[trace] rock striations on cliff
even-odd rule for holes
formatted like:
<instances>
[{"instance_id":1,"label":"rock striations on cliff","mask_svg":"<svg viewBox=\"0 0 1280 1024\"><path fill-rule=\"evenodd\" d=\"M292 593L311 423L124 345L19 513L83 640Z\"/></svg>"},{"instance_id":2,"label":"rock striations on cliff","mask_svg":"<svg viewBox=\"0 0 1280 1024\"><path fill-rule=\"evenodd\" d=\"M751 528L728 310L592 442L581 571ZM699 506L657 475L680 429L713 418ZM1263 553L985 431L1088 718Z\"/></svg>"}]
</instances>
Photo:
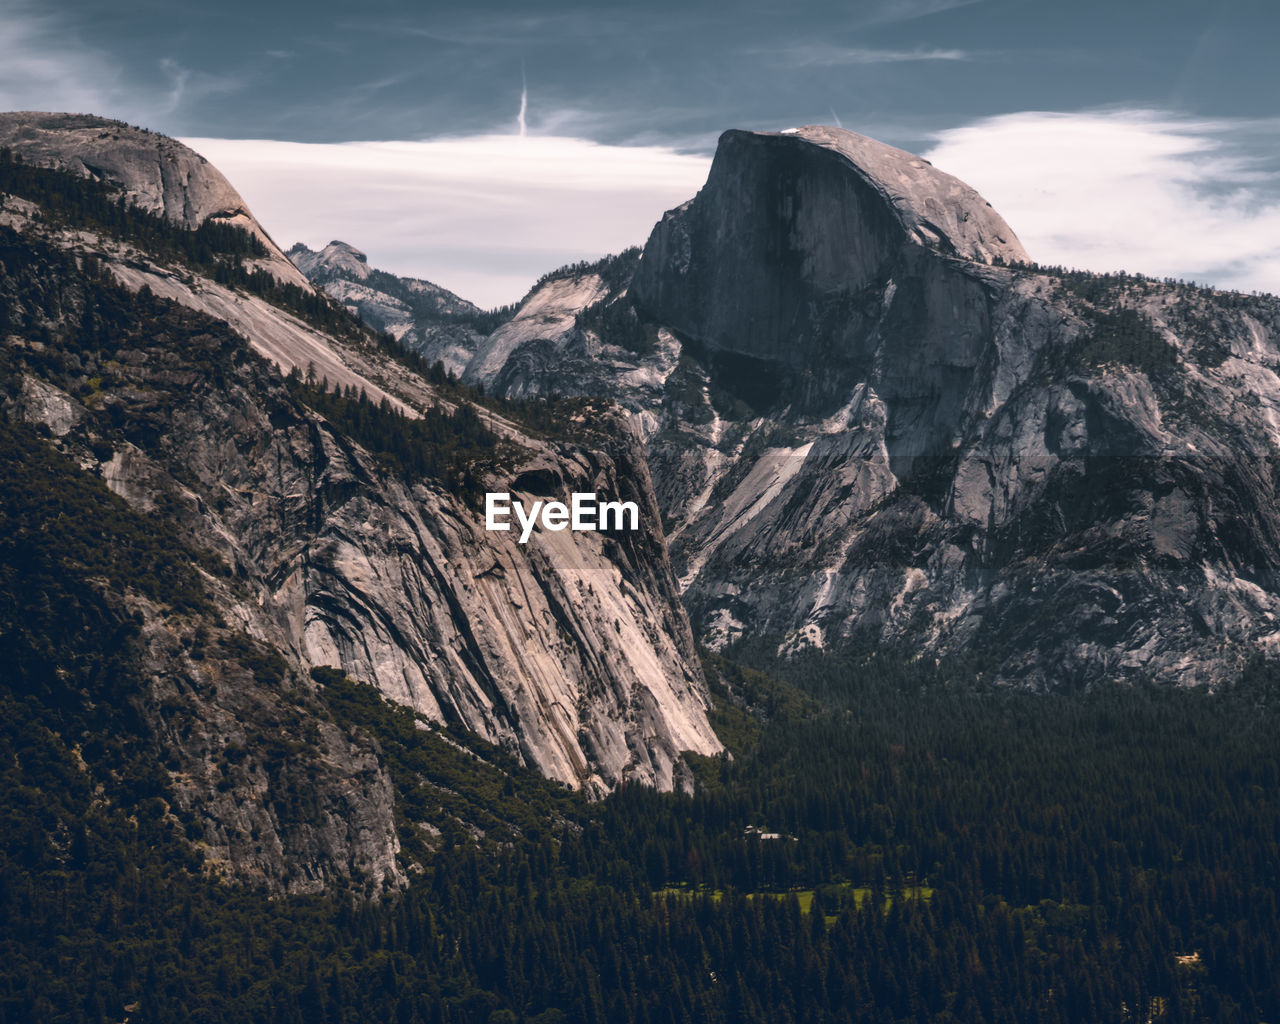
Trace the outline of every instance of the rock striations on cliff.
<instances>
[{"instance_id":1,"label":"rock striations on cliff","mask_svg":"<svg viewBox=\"0 0 1280 1024\"><path fill-rule=\"evenodd\" d=\"M475 378L510 393L604 393L628 408L645 446L695 631L711 645L766 638L776 649L895 650L906 656L962 659L985 678L1038 687L1074 686L1117 677L1218 685L1280 642L1280 537L1274 461L1280 448L1280 301L1142 279L1034 267L1009 227L974 190L917 157L835 128L805 128L784 133L726 132L704 189L657 224L630 281L611 296L609 317L586 308L557 334L525 341Z\"/></svg>"},{"instance_id":2,"label":"rock striations on cliff","mask_svg":"<svg viewBox=\"0 0 1280 1024\"><path fill-rule=\"evenodd\" d=\"M229 873L292 889L316 888L339 874L389 884L401 875L388 779L375 750L312 715L308 669L332 667L437 722L466 727L564 784L603 793L625 779L670 789L683 784L682 753L721 750L707 719L709 699L670 563L642 450L604 409L531 428L502 410L473 405L465 388L433 384L390 356L387 344L307 291L275 292L226 263L192 263L13 194L0 197L0 290L6 322L4 418L44 429L61 457L100 478L139 515L155 517L202 553L199 574L214 611L185 614L122 590L146 641L134 656L147 689L140 701L200 849ZM2 145L26 164L56 167L110 186L184 230L214 217L266 236L216 170L177 143L112 121L67 115L7 115ZM483 491L503 490L530 501L589 491L639 504L642 529L622 535L537 532L526 546L483 528ZM380 439L423 417L493 441L474 460L434 474L404 472ZM297 755L255 775L264 733ZM285 799L263 781L293 771L292 793L313 779L312 797Z\"/></svg>"},{"instance_id":3,"label":"rock striations on cliff","mask_svg":"<svg viewBox=\"0 0 1280 1024\"><path fill-rule=\"evenodd\" d=\"M725 132L705 186L694 200L665 215L652 233L630 291L637 306L657 320L714 349L809 370L820 353L844 360L863 348L874 325L872 296L878 298L895 275L931 272L941 278L925 295L922 316L939 321L954 319L956 311L941 306L947 286L963 290L945 271L964 272L934 258L937 254L980 263L1026 261L1026 254L1008 226L974 190L915 156L849 132L813 126L786 133Z\"/></svg>"}]
</instances>

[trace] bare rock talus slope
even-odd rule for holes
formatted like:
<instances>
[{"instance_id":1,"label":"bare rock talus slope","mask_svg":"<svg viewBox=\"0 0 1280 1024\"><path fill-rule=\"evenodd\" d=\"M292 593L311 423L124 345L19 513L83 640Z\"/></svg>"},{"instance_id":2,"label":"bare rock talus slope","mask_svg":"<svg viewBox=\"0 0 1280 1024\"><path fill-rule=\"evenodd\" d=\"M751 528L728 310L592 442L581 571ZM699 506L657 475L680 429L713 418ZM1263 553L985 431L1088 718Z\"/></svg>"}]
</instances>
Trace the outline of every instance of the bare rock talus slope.
<instances>
[{"instance_id":1,"label":"bare rock talus slope","mask_svg":"<svg viewBox=\"0 0 1280 1024\"><path fill-rule=\"evenodd\" d=\"M696 632L711 644L768 636L778 649L876 647L942 659L964 657L973 674L1036 686L1080 685L1115 676L1216 684L1233 677L1247 658L1272 653L1280 640L1280 525L1275 511L1280 395L1280 301L1150 281L1045 270L1031 266L1011 230L976 192L911 155L837 129L807 128L791 133L726 132L705 188L654 228L628 294L657 341L644 349L617 343L621 313L596 328L576 321L554 345L545 339L516 349L491 379L510 393L535 393L555 381L560 392L603 392L628 407L643 438Z\"/></svg>"}]
</instances>

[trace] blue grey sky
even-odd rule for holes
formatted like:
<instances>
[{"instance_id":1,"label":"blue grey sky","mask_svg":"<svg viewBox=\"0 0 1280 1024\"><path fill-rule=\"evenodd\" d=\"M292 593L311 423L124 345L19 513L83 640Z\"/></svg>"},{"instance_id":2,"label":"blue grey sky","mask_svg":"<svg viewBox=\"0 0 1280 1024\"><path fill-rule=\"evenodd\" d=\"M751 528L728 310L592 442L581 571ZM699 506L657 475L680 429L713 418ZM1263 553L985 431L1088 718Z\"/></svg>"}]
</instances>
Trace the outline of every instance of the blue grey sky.
<instances>
[{"instance_id":1,"label":"blue grey sky","mask_svg":"<svg viewBox=\"0 0 1280 1024\"><path fill-rule=\"evenodd\" d=\"M856 0L852 2L730 3L666 0L628 6L578 2L438 4L392 0L285 2L166 0L3 0L5 43L46 59L67 77L67 89L96 90L168 134L323 142L419 138L490 131L513 124L519 108L522 67L529 86L529 126L613 143L656 142L705 148L727 127L761 127L832 120L919 144L933 131L984 116L1027 110L1078 110L1110 105L1174 110L1202 116L1267 117L1276 115L1280 70L1273 54L1280 27L1280 6L1268 0L1129 0Z\"/></svg>"},{"instance_id":2,"label":"blue grey sky","mask_svg":"<svg viewBox=\"0 0 1280 1024\"><path fill-rule=\"evenodd\" d=\"M466 281L480 301L504 301L549 265L645 240L643 227L700 177L720 131L730 127L770 129L813 123L837 124L915 151L951 153L951 169L984 192L1044 261L1096 263L1280 291L1274 215L1280 206L1280 65L1274 58L1280 11L1274 0L1055 2L1036 0L878 0L722 3L658 0L641 6L561 1L546 3L272 2L168 0L0 0L0 106L10 109L72 109L114 116L190 140L222 140L214 158L281 242L324 243L328 232L366 228L366 236L346 238L390 269ZM470 200L493 209L494 196L451 194L446 216L392 220L359 219L359 202L336 217L337 195L379 189L379 157L371 154L363 177L346 160L338 177L323 149L286 151L308 181L284 189L282 153L230 143L252 140L315 144L517 137L524 88L526 136L595 145L563 152L574 163L608 152L600 173L614 174L618 191L644 190L652 174L633 183L612 154L620 146L647 160L660 151L672 159L648 207L638 200L633 220L601 226L628 236L556 240L553 217L528 228L528 252L508 246L485 263L484 232L501 230L501 218L479 217L469 241L463 228ZM1168 217L1191 201L1200 205L1187 227L1231 235L1231 251L1200 259L1204 244L1172 253L1166 229L1156 251L1117 249L1116 227L1150 235L1157 227L1097 222L1102 234L1081 239L1080 211L1058 225L1040 223L1056 201L1035 184L1088 151L1079 172L1091 179L1077 203L1105 188L1108 160L1125 189L1121 212L1150 191L1164 195L1149 214ZM520 149L501 159L490 146L474 159L511 165L511 189L521 188ZM603 198L576 219L610 221ZM414 186L401 175L397 202L408 202ZM309 220L304 205L311 182L319 205ZM1234 229L1258 221L1246 246Z\"/></svg>"}]
</instances>

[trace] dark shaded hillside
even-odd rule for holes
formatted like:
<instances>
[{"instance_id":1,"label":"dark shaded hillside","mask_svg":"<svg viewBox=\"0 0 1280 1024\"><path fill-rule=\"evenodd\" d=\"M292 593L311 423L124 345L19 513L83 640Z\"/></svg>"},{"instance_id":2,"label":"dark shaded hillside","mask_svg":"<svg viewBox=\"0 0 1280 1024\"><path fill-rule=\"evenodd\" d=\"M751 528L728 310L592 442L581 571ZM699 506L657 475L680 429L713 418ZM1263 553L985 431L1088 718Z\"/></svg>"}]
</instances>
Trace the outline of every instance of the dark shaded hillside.
<instances>
[{"instance_id":1,"label":"dark shaded hillside","mask_svg":"<svg viewBox=\"0 0 1280 1024\"><path fill-rule=\"evenodd\" d=\"M11 718L20 732L36 715L61 738L60 759L82 746L87 786L104 786L105 806L131 807L134 772L165 809L155 826L212 870L286 890L393 885L439 838L402 845L394 825L388 775L373 738L353 742L321 710L292 650L246 636L240 603L253 599L255 560L277 530L314 528L302 517L261 518L251 494L242 544L229 544L214 514L228 514L239 495L226 465L272 438L241 425L234 445L207 449L212 431L260 417L267 430L300 436L326 461L358 460L356 445L373 455L364 486L375 489L383 477L466 496L471 502L482 466L510 457L456 384L446 386L455 403L413 419L364 397L278 374L224 324L171 302L120 288L97 260L77 258L0 227L0 336L0 424L4 438L0 653L9 667L6 690L20 711L28 698L41 703ZM436 809L429 821L433 830L474 827L493 833L494 810L483 800ZM94 759L106 736L132 750L126 769ZM131 497L127 502L103 484L104 475ZM55 819L70 828L84 807Z\"/></svg>"},{"instance_id":2,"label":"dark shaded hillside","mask_svg":"<svg viewBox=\"0 0 1280 1024\"><path fill-rule=\"evenodd\" d=\"M183 485L197 482L172 443L174 417L222 399L232 380L269 377L268 369L226 325L144 294L133 295L69 256L5 235L0 251L0 294L7 298L5 334L32 340L6 346L0 356L6 418L4 607L9 694L18 703L38 698L64 758L72 751L103 814L118 806L127 814L140 778L142 795L158 800L151 842L177 842L208 869L283 886L312 887L327 874L355 885L380 884L389 867L375 837L392 829L377 757L314 720L314 700L277 649L247 636L231 609L247 595L243 566L201 528L197 501ZM145 501L127 502L102 483L102 466L150 452L173 474L153 473ZM69 406L60 436L20 421L45 399L52 384L83 401ZM94 751L130 750L126 762L100 761ZM350 788L350 772L369 772L362 786ZM283 413L288 393L276 383Z\"/></svg>"},{"instance_id":3,"label":"dark shaded hillside","mask_svg":"<svg viewBox=\"0 0 1280 1024\"><path fill-rule=\"evenodd\" d=\"M18 129L2 178L4 347L16 381L5 416L47 426L60 449L142 513L162 515L191 544L214 551L232 570L211 601L221 614L277 651L303 686L310 667L339 666L437 721L461 724L570 784L605 791L625 776L669 787L688 774L680 763L682 750L716 751L699 670L655 513L626 544L588 545L568 560L536 538L527 546L484 531L481 492L518 490L524 480L566 495L575 489L652 501L634 444L607 415L578 430L591 409L585 404L487 401L443 370L371 330L273 256L274 248L229 184L190 150L112 123L125 151L113 176L80 178L84 154L110 136L89 134L84 119L50 117ZM399 871L388 817L359 840L378 848L376 878ZM183 197L215 204L206 219L160 217L159 210L185 212ZM609 581L584 600L577 586L580 572L602 572ZM180 648L149 651L148 672L163 674ZM291 887L326 885L323 855ZM230 871L244 863L218 839ZM209 740L215 754L227 738L219 726ZM22 162L33 152L47 167Z\"/></svg>"},{"instance_id":4,"label":"dark shaded hillside","mask_svg":"<svg viewBox=\"0 0 1280 1024\"><path fill-rule=\"evenodd\" d=\"M244 289L292 311L319 328L346 336L362 334L358 321L345 310L317 294L308 292L291 282L282 282L266 269L252 264L267 255L262 242L241 227L209 220L190 230L131 204L118 190L100 182L79 178L65 171L28 165L6 148L0 150L0 191L37 203L42 221L63 228L88 228L139 246L155 258L174 261L221 284Z\"/></svg>"}]
</instances>

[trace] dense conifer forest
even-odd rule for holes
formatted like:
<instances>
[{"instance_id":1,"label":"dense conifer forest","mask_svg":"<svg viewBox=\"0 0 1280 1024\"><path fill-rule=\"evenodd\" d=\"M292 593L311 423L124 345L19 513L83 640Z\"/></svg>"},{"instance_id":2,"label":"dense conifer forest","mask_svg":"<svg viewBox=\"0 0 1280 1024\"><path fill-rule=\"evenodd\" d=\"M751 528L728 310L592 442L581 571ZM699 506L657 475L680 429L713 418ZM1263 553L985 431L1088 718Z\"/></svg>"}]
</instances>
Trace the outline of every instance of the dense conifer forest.
<instances>
[{"instance_id":1,"label":"dense conifer forest","mask_svg":"<svg viewBox=\"0 0 1280 1024\"><path fill-rule=\"evenodd\" d=\"M1280 688L1272 671L1256 665L1230 694L1115 687L1068 697L967 687L906 665L792 663L790 684L709 655L721 733L734 742L734 758L701 759L696 795L664 795L629 786L595 805L520 768L510 756L471 741L483 760L460 755L464 733L446 743L365 686L328 671L315 674L328 715L377 736L395 778L404 858L422 866L408 889L365 902L348 893L269 900L251 889L211 883L161 814L164 777L118 752L110 762L128 784L116 803L98 801L64 723L95 686L119 686L102 672L77 695L8 691L0 761L5 775L0 846L0 1020L368 1021L1259 1021L1277 1019L1280 855L1280 761L1273 741ZM415 825L461 812L486 815L483 839L460 828L425 846ZM131 750L127 717L117 721L118 746Z\"/></svg>"},{"instance_id":2,"label":"dense conifer forest","mask_svg":"<svg viewBox=\"0 0 1280 1024\"><path fill-rule=\"evenodd\" d=\"M411 481L426 478L442 480L454 491L473 489L468 465L472 459L492 453L498 438L483 424L473 404L461 402L448 412L435 405L418 418L412 419L390 405L386 398L375 404L363 390L356 392L354 387L330 389L327 381L304 380L295 370L285 380L295 397L324 416L337 430L361 444L386 468Z\"/></svg>"}]
</instances>

